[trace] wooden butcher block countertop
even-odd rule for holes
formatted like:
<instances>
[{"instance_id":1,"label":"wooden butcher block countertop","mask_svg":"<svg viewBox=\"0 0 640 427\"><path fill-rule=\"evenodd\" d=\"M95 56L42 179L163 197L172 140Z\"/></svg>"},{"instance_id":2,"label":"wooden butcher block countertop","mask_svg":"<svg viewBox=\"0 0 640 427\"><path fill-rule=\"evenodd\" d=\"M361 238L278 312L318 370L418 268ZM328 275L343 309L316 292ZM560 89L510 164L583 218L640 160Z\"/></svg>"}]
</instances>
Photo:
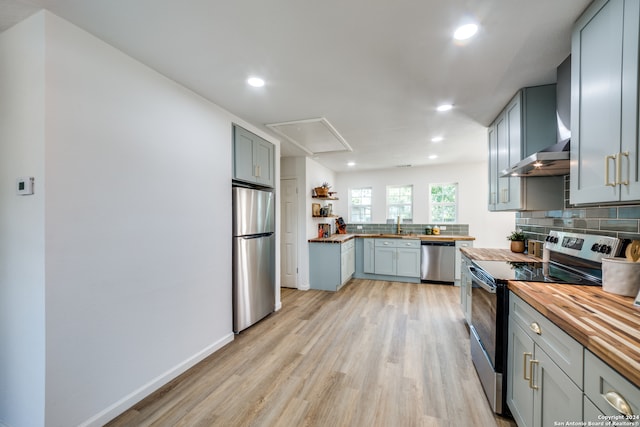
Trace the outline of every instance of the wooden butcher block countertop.
<instances>
[{"instance_id":1,"label":"wooden butcher block countertop","mask_svg":"<svg viewBox=\"0 0 640 427\"><path fill-rule=\"evenodd\" d=\"M485 261L500 261L523 262L528 262L541 261L541 259L536 257L521 253L515 253L508 249L484 248L474 248L464 247L459 249L462 253L472 260Z\"/></svg>"},{"instance_id":2,"label":"wooden butcher block countertop","mask_svg":"<svg viewBox=\"0 0 640 427\"><path fill-rule=\"evenodd\" d=\"M596 286L586 286L510 281L507 287L521 298L633 383L640 388L640 307L633 306L634 297L626 297L606 292Z\"/></svg>"},{"instance_id":3,"label":"wooden butcher block countertop","mask_svg":"<svg viewBox=\"0 0 640 427\"><path fill-rule=\"evenodd\" d=\"M334 234L326 238L312 238L308 239L308 242L322 243L342 243L356 237L365 238L383 238L406 239L426 241L441 241L445 242L464 241L474 241L476 237L468 236L442 235L408 234L385 234L383 233L379 234L371 233L369 234Z\"/></svg>"}]
</instances>

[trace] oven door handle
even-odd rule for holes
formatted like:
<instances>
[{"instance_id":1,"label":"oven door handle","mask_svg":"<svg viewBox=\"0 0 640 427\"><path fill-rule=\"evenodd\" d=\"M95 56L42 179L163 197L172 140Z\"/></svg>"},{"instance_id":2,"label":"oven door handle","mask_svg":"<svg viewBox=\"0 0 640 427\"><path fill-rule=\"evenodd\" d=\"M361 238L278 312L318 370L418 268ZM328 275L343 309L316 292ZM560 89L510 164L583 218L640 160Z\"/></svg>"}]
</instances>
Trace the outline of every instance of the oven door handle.
<instances>
[{"instance_id":1,"label":"oven door handle","mask_svg":"<svg viewBox=\"0 0 640 427\"><path fill-rule=\"evenodd\" d=\"M468 268L469 272L478 284L481 287L488 292L494 294L496 293L497 286L493 286L485 282L475 274L476 270L476 268L472 266L468 266Z\"/></svg>"}]
</instances>

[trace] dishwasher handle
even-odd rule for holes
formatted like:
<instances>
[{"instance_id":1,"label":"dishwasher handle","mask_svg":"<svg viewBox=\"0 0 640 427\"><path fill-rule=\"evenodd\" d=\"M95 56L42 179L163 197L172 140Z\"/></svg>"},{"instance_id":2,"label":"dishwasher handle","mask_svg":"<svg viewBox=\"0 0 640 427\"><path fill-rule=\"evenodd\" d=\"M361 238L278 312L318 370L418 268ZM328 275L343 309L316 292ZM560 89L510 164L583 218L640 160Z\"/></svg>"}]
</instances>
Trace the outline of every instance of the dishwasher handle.
<instances>
[{"instance_id":1,"label":"dishwasher handle","mask_svg":"<svg viewBox=\"0 0 640 427\"><path fill-rule=\"evenodd\" d=\"M455 246L455 242L451 241L421 241L421 245L424 246L446 246L451 247Z\"/></svg>"}]
</instances>

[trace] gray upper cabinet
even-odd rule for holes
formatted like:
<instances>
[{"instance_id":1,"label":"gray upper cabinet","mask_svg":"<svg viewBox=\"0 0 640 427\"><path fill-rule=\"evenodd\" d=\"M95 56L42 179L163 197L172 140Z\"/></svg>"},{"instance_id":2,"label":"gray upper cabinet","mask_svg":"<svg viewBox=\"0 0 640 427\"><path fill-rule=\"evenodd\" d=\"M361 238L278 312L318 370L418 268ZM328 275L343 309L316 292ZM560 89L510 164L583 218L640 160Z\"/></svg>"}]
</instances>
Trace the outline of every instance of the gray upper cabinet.
<instances>
[{"instance_id":1,"label":"gray upper cabinet","mask_svg":"<svg viewBox=\"0 0 640 427\"><path fill-rule=\"evenodd\" d=\"M488 131L489 147L489 210L498 211L539 210L562 209L564 199L563 178L559 176L527 178L515 177L501 177L501 171L508 169L522 159L555 143L557 138L556 133L556 101L555 84L525 88L519 91L490 126Z\"/></svg>"},{"instance_id":2,"label":"gray upper cabinet","mask_svg":"<svg viewBox=\"0 0 640 427\"><path fill-rule=\"evenodd\" d=\"M497 147L497 126L494 122L489 128L488 132L489 146L489 188L488 207L490 211L495 211L498 200L497 196L498 194L498 184Z\"/></svg>"},{"instance_id":3,"label":"gray upper cabinet","mask_svg":"<svg viewBox=\"0 0 640 427\"><path fill-rule=\"evenodd\" d=\"M233 176L234 180L270 187L274 187L275 183L275 172L274 145L254 134L239 126L234 125L233 150Z\"/></svg>"},{"instance_id":4,"label":"gray upper cabinet","mask_svg":"<svg viewBox=\"0 0 640 427\"><path fill-rule=\"evenodd\" d=\"M632 201L640 200L638 125L638 62L640 7L638 0L596 0L575 24L572 40L572 101L571 182L570 201L575 204Z\"/></svg>"}]
</instances>

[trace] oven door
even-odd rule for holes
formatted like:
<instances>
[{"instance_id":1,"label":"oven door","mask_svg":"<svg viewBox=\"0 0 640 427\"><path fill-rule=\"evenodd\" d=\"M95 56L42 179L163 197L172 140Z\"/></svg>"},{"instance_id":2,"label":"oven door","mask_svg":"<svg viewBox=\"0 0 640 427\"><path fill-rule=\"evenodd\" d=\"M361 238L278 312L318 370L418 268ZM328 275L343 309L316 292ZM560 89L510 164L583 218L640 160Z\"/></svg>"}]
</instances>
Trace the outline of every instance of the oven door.
<instances>
[{"instance_id":1,"label":"oven door","mask_svg":"<svg viewBox=\"0 0 640 427\"><path fill-rule=\"evenodd\" d=\"M495 284L483 277L475 266L468 266L472 279L472 296L471 336L470 349L473 362L492 410L501 415L506 408L504 401L504 381L506 377L502 371L503 357L501 353L503 349L503 335L506 331L506 307L503 303L505 291L505 286L501 284Z\"/></svg>"}]
</instances>

